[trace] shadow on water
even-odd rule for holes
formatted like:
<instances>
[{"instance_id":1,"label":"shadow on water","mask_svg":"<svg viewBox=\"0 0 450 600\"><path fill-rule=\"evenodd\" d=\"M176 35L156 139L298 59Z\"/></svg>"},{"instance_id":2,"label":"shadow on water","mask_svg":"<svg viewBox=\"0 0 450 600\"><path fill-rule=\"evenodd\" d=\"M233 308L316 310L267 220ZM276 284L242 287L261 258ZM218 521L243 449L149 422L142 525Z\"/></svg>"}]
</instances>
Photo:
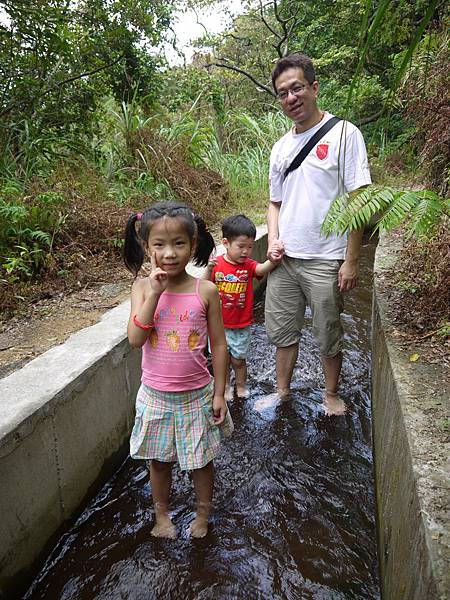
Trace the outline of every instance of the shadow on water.
<instances>
[{"instance_id":1,"label":"shadow on water","mask_svg":"<svg viewBox=\"0 0 450 600\"><path fill-rule=\"evenodd\" d=\"M344 318L346 345L341 388L351 410L345 417L329 418L322 413L322 375L317 348L309 330L305 330L290 400L282 403L275 399L274 349L267 342L263 322L263 303L257 305L249 368L251 396L245 401L234 399L230 407L236 428L216 462L215 511L208 536L202 540L191 541L186 531L193 516L193 494L190 476L175 469L172 495L173 515L179 534L177 541L153 539L150 534L153 514L147 471L143 462L127 460L60 540L27 593L25 599L89 600L94 599L166 600L232 600L298 600L379 599L376 555L369 388L370 366L369 330L373 244L364 247L361 268L361 285L347 298Z\"/></svg>"}]
</instances>

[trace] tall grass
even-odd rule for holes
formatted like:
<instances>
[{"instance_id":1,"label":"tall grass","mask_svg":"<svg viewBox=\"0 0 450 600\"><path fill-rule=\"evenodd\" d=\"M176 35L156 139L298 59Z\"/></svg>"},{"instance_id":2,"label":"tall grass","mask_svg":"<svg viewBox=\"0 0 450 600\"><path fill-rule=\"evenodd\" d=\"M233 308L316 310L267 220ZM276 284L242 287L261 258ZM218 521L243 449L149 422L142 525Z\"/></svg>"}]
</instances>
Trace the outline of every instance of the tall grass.
<instances>
[{"instance_id":1,"label":"tall grass","mask_svg":"<svg viewBox=\"0 0 450 600\"><path fill-rule=\"evenodd\" d=\"M265 218L269 196L268 183L270 153L273 145L290 127L290 121L280 112L270 112L263 115L258 119L243 112L237 112L229 115L225 128L227 132L227 145L228 151L221 153L217 143L211 147L208 155L208 163L210 167L218 171L231 187L235 212L250 212L257 222L262 222Z\"/></svg>"},{"instance_id":2,"label":"tall grass","mask_svg":"<svg viewBox=\"0 0 450 600\"><path fill-rule=\"evenodd\" d=\"M219 173L228 184L231 191L231 205L223 208L227 212L251 212L256 219L265 213L268 199L268 176L270 152L273 144L289 127L289 121L280 113L267 113L258 119L241 111L229 114L219 135L216 123L211 119L200 122L189 111L160 127L159 134L173 144L183 144L193 164L206 167Z\"/></svg>"}]
</instances>

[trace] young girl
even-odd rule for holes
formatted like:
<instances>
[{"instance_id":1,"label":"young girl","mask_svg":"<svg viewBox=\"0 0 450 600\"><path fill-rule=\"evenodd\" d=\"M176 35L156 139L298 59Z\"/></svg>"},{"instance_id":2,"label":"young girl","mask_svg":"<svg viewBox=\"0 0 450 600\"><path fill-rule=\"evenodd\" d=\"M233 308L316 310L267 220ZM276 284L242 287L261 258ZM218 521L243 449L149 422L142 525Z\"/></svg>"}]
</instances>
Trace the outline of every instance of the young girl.
<instances>
[{"instance_id":1,"label":"young girl","mask_svg":"<svg viewBox=\"0 0 450 600\"><path fill-rule=\"evenodd\" d=\"M136 418L130 442L131 457L150 460L150 477L156 522L152 530L153 536L175 538L176 532L168 511L172 463L178 461L182 470L192 470L197 500L196 516L190 527L192 537L204 537L207 531L213 488L213 459L219 452L221 439L231 434L233 426L224 397L227 351L218 292L213 282L196 279L185 271L191 257L197 265L205 265L215 244L203 221L185 205L173 202L161 202L131 216L127 222L125 234L124 258L127 268L137 277L146 255L151 260L150 276L136 279L132 288L130 317L127 330L130 344L134 347L142 347L142 383L136 398ZM204 351L208 335L211 343L214 384L207 368Z\"/></svg>"}]
</instances>

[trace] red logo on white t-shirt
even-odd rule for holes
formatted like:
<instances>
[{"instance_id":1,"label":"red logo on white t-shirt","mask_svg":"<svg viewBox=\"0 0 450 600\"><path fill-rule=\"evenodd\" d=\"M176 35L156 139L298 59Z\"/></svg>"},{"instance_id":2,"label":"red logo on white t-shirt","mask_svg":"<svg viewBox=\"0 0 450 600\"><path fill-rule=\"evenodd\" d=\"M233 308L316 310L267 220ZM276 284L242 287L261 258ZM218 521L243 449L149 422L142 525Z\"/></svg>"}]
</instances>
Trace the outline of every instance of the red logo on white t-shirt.
<instances>
[{"instance_id":1,"label":"red logo on white t-shirt","mask_svg":"<svg viewBox=\"0 0 450 600\"><path fill-rule=\"evenodd\" d=\"M327 156L328 152L329 144L323 143L324 144L319 144L316 149L316 154L317 156L320 160L324 160Z\"/></svg>"}]
</instances>

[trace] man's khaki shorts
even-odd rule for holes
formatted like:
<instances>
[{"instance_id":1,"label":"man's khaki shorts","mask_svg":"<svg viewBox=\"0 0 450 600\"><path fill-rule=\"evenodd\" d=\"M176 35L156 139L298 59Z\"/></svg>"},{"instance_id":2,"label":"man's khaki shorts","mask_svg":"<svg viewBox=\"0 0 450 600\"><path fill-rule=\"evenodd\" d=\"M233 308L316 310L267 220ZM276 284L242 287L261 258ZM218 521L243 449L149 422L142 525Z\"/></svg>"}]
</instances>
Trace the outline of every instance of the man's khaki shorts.
<instances>
[{"instance_id":1,"label":"man's khaki shorts","mask_svg":"<svg viewBox=\"0 0 450 600\"><path fill-rule=\"evenodd\" d=\"M338 272L342 264L343 260L300 259L284 256L281 264L268 275L265 305L265 321L267 334L270 341L278 347L286 347L299 342L303 325L306 305L310 305L312 316L312 330L323 356L332 357L336 355L342 350L343 332L340 316L344 307L343 299L338 287Z\"/></svg>"}]
</instances>

